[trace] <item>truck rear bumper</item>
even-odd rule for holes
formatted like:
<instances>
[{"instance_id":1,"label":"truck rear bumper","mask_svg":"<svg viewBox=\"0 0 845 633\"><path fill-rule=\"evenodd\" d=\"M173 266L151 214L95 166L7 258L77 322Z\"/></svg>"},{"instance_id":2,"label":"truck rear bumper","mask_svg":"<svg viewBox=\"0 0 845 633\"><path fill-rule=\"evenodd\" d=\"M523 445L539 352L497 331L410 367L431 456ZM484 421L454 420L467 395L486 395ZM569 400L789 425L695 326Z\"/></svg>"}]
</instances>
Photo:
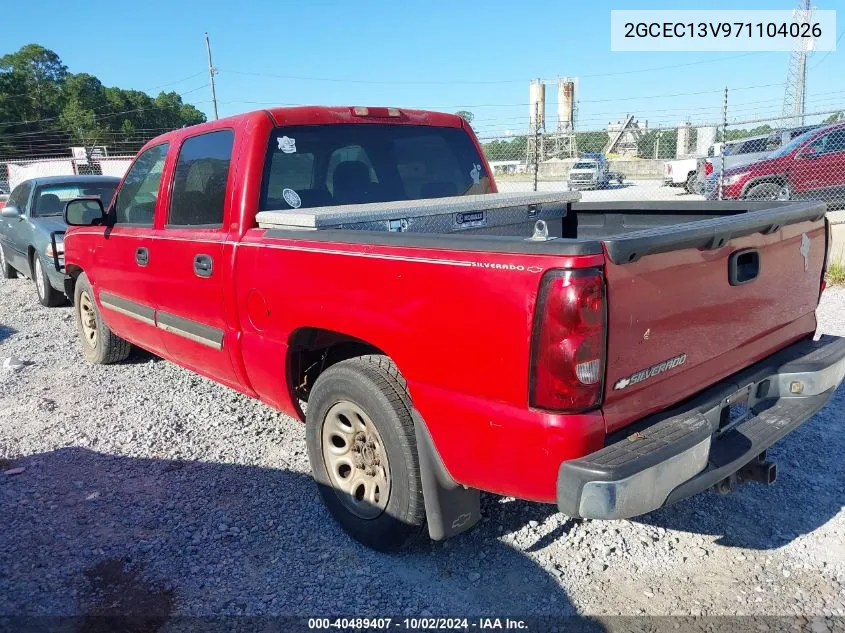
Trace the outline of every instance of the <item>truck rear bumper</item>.
<instances>
[{"instance_id":1,"label":"truck rear bumper","mask_svg":"<svg viewBox=\"0 0 845 633\"><path fill-rule=\"evenodd\" d=\"M791 346L713 386L674 409L647 418L610 437L605 448L579 459L562 462L558 472L557 503L560 511L570 516L603 519L630 518L670 504L708 488L737 472L781 438L813 415L826 404L845 375L845 338L824 336L818 341L805 340Z\"/></svg>"}]
</instances>

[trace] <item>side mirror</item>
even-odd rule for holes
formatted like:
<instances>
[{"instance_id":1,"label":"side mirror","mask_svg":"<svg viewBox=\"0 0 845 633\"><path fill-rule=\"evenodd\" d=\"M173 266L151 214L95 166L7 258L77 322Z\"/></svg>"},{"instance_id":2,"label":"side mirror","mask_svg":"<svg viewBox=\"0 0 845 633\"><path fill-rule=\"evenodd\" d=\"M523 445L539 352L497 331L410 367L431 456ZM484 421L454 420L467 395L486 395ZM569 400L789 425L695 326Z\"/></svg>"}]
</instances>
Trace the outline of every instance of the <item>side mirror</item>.
<instances>
[{"instance_id":1,"label":"side mirror","mask_svg":"<svg viewBox=\"0 0 845 633\"><path fill-rule=\"evenodd\" d=\"M0 216L11 219L21 217L21 212L19 208L15 205L5 205L0 211Z\"/></svg>"},{"instance_id":2,"label":"side mirror","mask_svg":"<svg viewBox=\"0 0 845 633\"><path fill-rule=\"evenodd\" d=\"M64 222L69 226L93 226L104 225L106 222L106 216L101 199L98 197L93 196L73 199L66 203L64 213Z\"/></svg>"},{"instance_id":3,"label":"side mirror","mask_svg":"<svg viewBox=\"0 0 845 633\"><path fill-rule=\"evenodd\" d=\"M814 147L809 147L798 156L803 159L812 159L817 157L818 155Z\"/></svg>"}]
</instances>

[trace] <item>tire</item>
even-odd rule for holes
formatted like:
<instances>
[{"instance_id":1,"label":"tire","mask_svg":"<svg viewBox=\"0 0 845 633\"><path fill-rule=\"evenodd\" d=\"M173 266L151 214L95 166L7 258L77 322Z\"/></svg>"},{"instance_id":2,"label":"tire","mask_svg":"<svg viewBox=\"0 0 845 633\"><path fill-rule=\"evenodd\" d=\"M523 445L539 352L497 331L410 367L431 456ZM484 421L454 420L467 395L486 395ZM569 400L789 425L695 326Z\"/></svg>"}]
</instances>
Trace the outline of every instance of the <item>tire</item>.
<instances>
[{"instance_id":1,"label":"tire","mask_svg":"<svg viewBox=\"0 0 845 633\"><path fill-rule=\"evenodd\" d=\"M74 313L81 341L83 355L87 361L96 364L110 364L119 362L126 359L131 350L131 344L113 333L103 321L95 300L93 290L86 276L83 272L76 280L74 295Z\"/></svg>"},{"instance_id":2,"label":"tire","mask_svg":"<svg viewBox=\"0 0 845 633\"><path fill-rule=\"evenodd\" d=\"M684 187L688 194L695 194L696 192L697 174L694 172L689 174L687 179L684 185Z\"/></svg>"},{"instance_id":3,"label":"tire","mask_svg":"<svg viewBox=\"0 0 845 633\"><path fill-rule=\"evenodd\" d=\"M40 255L35 253L32 260L32 274L36 287L37 295L40 303L46 307L55 307L64 304L66 300L64 294L54 289L51 284L44 264Z\"/></svg>"},{"instance_id":4,"label":"tire","mask_svg":"<svg viewBox=\"0 0 845 633\"><path fill-rule=\"evenodd\" d=\"M2 245L0 245L0 277L7 279L13 279L17 278L17 271L10 265L6 259L4 249Z\"/></svg>"},{"instance_id":5,"label":"tire","mask_svg":"<svg viewBox=\"0 0 845 633\"><path fill-rule=\"evenodd\" d=\"M752 186L745 195L745 199L756 200L789 200L790 196L790 192L789 185L771 182L767 182Z\"/></svg>"},{"instance_id":6,"label":"tire","mask_svg":"<svg viewBox=\"0 0 845 633\"><path fill-rule=\"evenodd\" d=\"M368 547L381 551L394 551L408 547L420 539L425 527L425 514L422 487L410 401L404 380L390 359L381 355L368 355L342 361L325 370L315 382L309 397L306 418L306 435L309 458L314 476L325 504L334 518L349 535Z\"/></svg>"}]
</instances>

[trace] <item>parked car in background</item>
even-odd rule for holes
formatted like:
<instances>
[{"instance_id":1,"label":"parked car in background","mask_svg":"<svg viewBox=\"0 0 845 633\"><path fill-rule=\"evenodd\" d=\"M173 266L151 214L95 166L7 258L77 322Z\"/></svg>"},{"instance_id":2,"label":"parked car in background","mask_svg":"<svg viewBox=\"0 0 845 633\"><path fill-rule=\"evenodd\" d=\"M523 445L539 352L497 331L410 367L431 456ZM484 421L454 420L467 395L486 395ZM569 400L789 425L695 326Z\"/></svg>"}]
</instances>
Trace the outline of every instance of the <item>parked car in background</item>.
<instances>
[{"instance_id":1,"label":"parked car in background","mask_svg":"<svg viewBox=\"0 0 845 633\"><path fill-rule=\"evenodd\" d=\"M65 301L63 281L63 245L62 234L67 227L62 217L66 201L85 196L95 196L108 203L120 181L118 178L99 176L54 176L27 180L16 186L0 213L0 274L4 278L14 278L19 272L35 281L39 301L45 306L57 306Z\"/></svg>"},{"instance_id":2,"label":"parked car in background","mask_svg":"<svg viewBox=\"0 0 845 633\"><path fill-rule=\"evenodd\" d=\"M570 190L595 189L604 188L608 186L613 179L622 184L625 176L620 172L611 171L606 157L600 153L583 153L570 170L568 176L568 186Z\"/></svg>"},{"instance_id":3,"label":"parked car in background","mask_svg":"<svg viewBox=\"0 0 845 633\"><path fill-rule=\"evenodd\" d=\"M778 200L801 199L818 199L830 203L840 204L845 201L845 122L808 130L771 154L764 160L724 169L721 199L763 199ZM719 199L719 173L713 173L707 180L705 191L709 200Z\"/></svg>"},{"instance_id":4,"label":"parked car in background","mask_svg":"<svg viewBox=\"0 0 845 633\"><path fill-rule=\"evenodd\" d=\"M725 148L723 152L716 151L708 153L708 157L700 163L697 175L698 182L703 186L710 176L719 174L722 169L737 167L759 161L767 157L772 152L780 148L806 132L820 128L823 124L815 124L773 131L767 135L754 136L725 144Z\"/></svg>"},{"instance_id":5,"label":"parked car in background","mask_svg":"<svg viewBox=\"0 0 845 633\"><path fill-rule=\"evenodd\" d=\"M754 156L748 160L754 160L765 153L759 154L760 149L765 147L769 135L763 135L722 143L715 143L708 148L708 157L694 156L667 161L664 164L663 180L665 186L684 187L689 194L702 192L704 180L712 173L714 166L714 161L731 160L741 160L745 155Z\"/></svg>"}]
</instances>

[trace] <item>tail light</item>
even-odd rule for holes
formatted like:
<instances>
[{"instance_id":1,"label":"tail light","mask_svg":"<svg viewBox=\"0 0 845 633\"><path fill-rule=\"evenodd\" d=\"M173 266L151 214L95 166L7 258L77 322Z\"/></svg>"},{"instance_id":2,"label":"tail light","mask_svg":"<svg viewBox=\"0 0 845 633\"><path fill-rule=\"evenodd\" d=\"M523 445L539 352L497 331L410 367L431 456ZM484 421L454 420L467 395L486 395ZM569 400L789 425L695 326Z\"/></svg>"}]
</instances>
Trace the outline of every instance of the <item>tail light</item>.
<instances>
[{"instance_id":1,"label":"tail light","mask_svg":"<svg viewBox=\"0 0 845 633\"><path fill-rule=\"evenodd\" d=\"M667 173L668 175L672 175L672 165L669 163L667 163Z\"/></svg>"},{"instance_id":2,"label":"tail light","mask_svg":"<svg viewBox=\"0 0 845 633\"><path fill-rule=\"evenodd\" d=\"M604 280L600 269L551 270L543 277L534 321L530 367L529 402L532 407L558 411L575 412L597 407L601 400L604 374L606 339L606 309Z\"/></svg>"},{"instance_id":3,"label":"tail light","mask_svg":"<svg viewBox=\"0 0 845 633\"><path fill-rule=\"evenodd\" d=\"M824 220L825 224L826 239L825 244L825 255L823 263L820 286L819 297L820 302L821 297L827 286L826 277L830 261L832 247L833 243L832 226L826 216Z\"/></svg>"},{"instance_id":4,"label":"tail light","mask_svg":"<svg viewBox=\"0 0 845 633\"><path fill-rule=\"evenodd\" d=\"M710 176L713 172L713 164L709 161L705 161L704 168L705 177L706 176Z\"/></svg>"}]
</instances>

